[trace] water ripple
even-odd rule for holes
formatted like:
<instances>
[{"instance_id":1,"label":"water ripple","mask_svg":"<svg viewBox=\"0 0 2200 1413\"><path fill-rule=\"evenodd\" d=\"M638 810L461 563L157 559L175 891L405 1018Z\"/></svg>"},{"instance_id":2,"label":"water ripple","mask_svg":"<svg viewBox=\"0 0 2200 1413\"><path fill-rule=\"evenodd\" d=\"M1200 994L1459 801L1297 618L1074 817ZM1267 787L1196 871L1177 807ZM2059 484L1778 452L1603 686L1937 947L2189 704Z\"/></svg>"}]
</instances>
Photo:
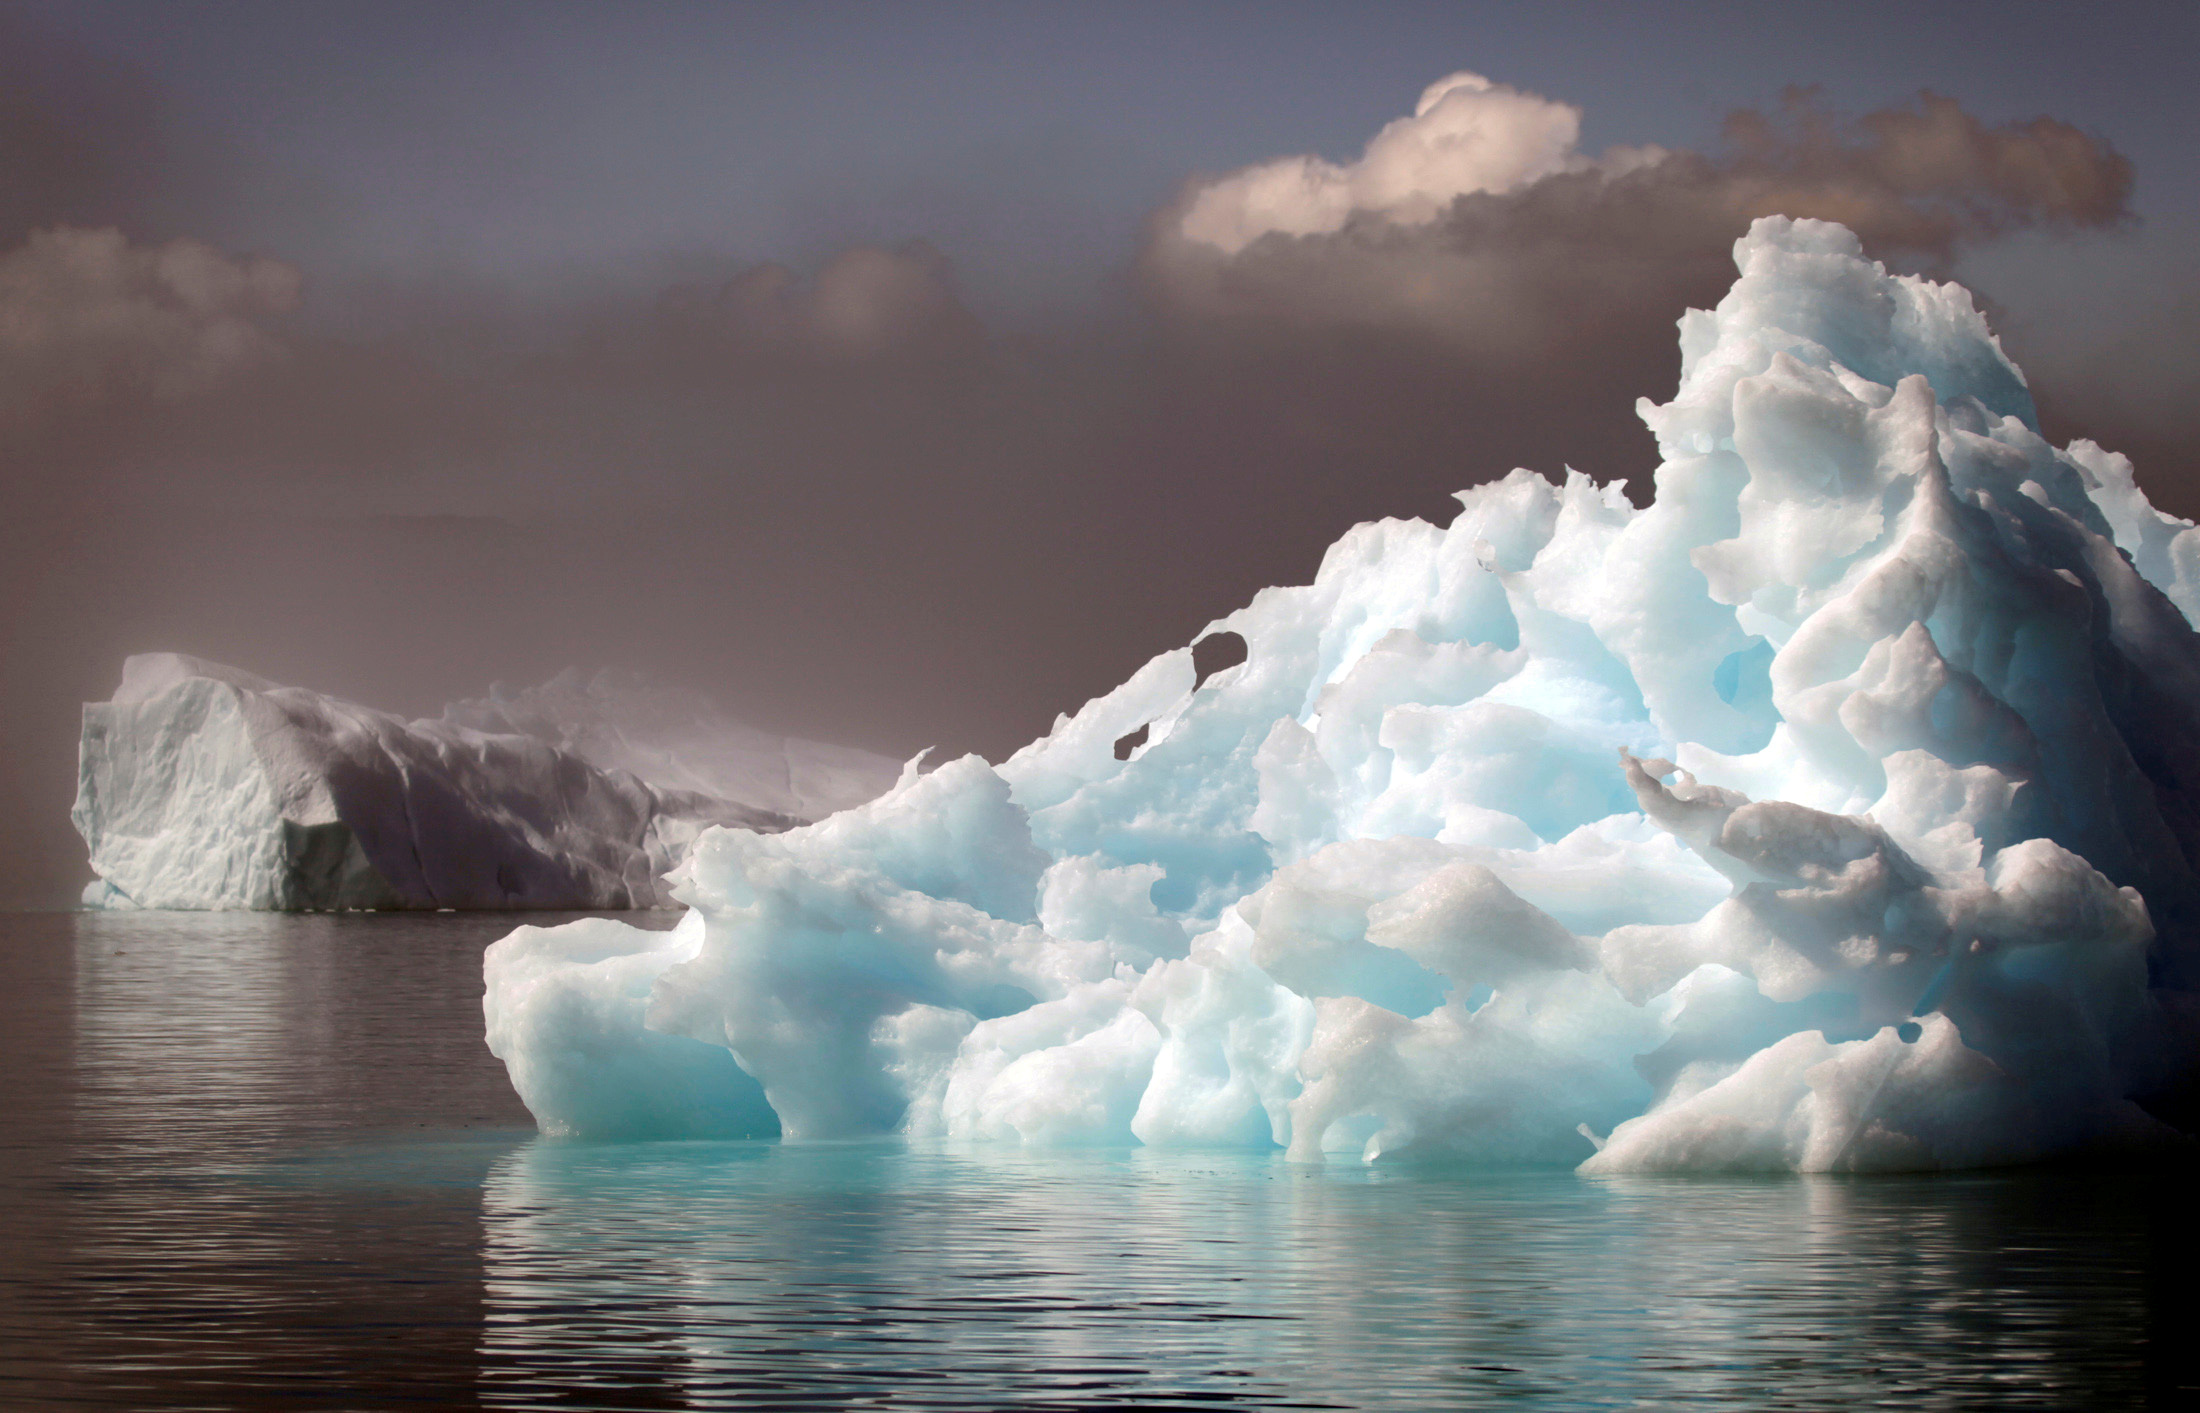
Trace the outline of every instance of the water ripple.
<instances>
[{"instance_id":1,"label":"water ripple","mask_svg":"<svg viewBox=\"0 0 2200 1413\"><path fill-rule=\"evenodd\" d=\"M536 1140L479 1037L478 952L510 919L48 916L0 918L0 1063L10 1078L0 1139L0 1406L32 1408L1485 1408L2061 1408L2175 1403L2195 1382L2181 1297L2194 1254L2190 1173L2013 1172L1929 1180L1583 1180L1568 1174L1289 1164L1272 1155L706 1143L592 1145Z\"/></svg>"}]
</instances>

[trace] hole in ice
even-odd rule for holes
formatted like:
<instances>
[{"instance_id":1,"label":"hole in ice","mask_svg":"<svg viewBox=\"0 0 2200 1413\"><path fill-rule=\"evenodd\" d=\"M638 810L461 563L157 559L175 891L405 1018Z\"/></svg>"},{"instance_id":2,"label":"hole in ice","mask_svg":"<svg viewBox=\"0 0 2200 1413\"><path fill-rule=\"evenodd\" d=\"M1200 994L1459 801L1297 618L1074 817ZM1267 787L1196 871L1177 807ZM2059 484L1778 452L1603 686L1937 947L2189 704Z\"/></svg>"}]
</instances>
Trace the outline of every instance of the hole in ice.
<instances>
[{"instance_id":1,"label":"hole in ice","mask_svg":"<svg viewBox=\"0 0 2200 1413\"><path fill-rule=\"evenodd\" d=\"M1197 678L1195 690L1216 673L1243 664L1248 658L1248 645L1241 635L1233 631L1224 630L1204 637L1193 645L1193 660Z\"/></svg>"},{"instance_id":2,"label":"hole in ice","mask_svg":"<svg viewBox=\"0 0 2200 1413\"><path fill-rule=\"evenodd\" d=\"M1713 672L1714 689L1722 700L1740 710L1749 711L1769 706L1771 701L1770 667L1775 652L1767 641L1759 639L1749 647L1728 655Z\"/></svg>"},{"instance_id":3,"label":"hole in ice","mask_svg":"<svg viewBox=\"0 0 2200 1413\"><path fill-rule=\"evenodd\" d=\"M1906 1021L1899 1024L1896 1028L1897 1037L1904 1043L1914 1043L1920 1039L1922 1032L1921 1026L1916 1021Z\"/></svg>"},{"instance_id":4,"label":"hole in ice","mask_svg":"<svg viewBox=\"0 0 2200 1413\"><path fill-rule=\"evenodd\" d=\"M1128 760L1133 752L1148 741L1150 724L1146 724L1118 738L1114 745L1114 757L1119 761Z\"/></svg>"},{"instance_id":5,"label":"hole in ice","mask_svg":"<svg viewBox=\"0 0 2200 1413\"><path fill-rule=\"evenodd\" d=\"M966 1007L981 1020L1016 1014L1036 1004L1038 998L1025 988L1006 983L996 983L981 987L968 999Z\"/></svg>"}]
</instances>

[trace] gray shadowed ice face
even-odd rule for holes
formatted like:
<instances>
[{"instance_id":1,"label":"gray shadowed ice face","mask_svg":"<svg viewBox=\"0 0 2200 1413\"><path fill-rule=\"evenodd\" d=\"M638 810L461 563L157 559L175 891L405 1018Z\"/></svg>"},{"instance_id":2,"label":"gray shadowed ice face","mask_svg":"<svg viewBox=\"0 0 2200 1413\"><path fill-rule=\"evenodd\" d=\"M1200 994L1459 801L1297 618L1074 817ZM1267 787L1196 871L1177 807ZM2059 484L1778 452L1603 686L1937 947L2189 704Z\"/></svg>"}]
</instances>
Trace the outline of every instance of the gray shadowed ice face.
<instances>
[{"instance_id":1,"label":"gray shadowed ice face","mask_svg":"<svg viewBox=\"0 0 2200 1413\"><path fill-rule=\"evenodd\" d=\"M882 759L814 743L778 741L707 716L668 744L625 751L652 774L592 758L584 747L628 740L598 717L592 732L575 728L573 713L545 726L539 713L480 730L459 710L441 720L413 721L177 654L130 658L115 698L85 707L78 800L72 815L99 876L86 895L96 905L155 908L648 908L669 902L662 880L710 826L782 830L801 818L771 806L856 799L888 774ZM778 775L686 769L680 750L692 736L698 757L714 744L713 725L725 726L734 752L769 756ZM759 788L770 804L682 784L697 775Z\"/></svg>"}]
</instances>

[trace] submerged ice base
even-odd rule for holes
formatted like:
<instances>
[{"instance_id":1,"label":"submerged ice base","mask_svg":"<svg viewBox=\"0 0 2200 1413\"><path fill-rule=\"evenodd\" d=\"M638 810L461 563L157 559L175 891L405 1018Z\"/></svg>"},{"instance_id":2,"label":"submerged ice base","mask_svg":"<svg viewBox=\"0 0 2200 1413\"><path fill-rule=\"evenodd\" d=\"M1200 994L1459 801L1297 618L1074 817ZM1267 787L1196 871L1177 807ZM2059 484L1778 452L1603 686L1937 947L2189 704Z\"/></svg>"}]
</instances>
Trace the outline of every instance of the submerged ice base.
<instances>
[{"instance_id":1,"label":"submerged ice base","mask_svg":"<svg viewBox=\"0 0 2200 1413\"><path fill-rule=\"evenodd\" d=\"M709 831L674 880L691 912L673 935L601 921L515 932L486 957L488 1040L546 1133L590 1135L756 1133L766 1111L790 1139L891 1132L1051 1144L1284 1145L1297 1155L1450 1152L1472 1161L1580 1163L1584 1170L1952 1168L2183 1141L2132 1100L2186 1079L2200 966L2200 637L2200 535L2148 506L2122 457L2042 440L2027 389L1962 288L1887 274L1836 224L1766 218L1735 247L1740 279L1716 310L1682 318L1682 384L1672 403L1640 406L1664 457L1648 508L1572 472L1561 485L1524 471L1464 493L1455 521L1361 524L1332 547L1312 585L1269 590L1207 631L1242 635L1247 661L1198 681L1189 648L1168 652L998 767L971 756L902 780L876 801L791 832Z\"/></svg>"}]
</instances>

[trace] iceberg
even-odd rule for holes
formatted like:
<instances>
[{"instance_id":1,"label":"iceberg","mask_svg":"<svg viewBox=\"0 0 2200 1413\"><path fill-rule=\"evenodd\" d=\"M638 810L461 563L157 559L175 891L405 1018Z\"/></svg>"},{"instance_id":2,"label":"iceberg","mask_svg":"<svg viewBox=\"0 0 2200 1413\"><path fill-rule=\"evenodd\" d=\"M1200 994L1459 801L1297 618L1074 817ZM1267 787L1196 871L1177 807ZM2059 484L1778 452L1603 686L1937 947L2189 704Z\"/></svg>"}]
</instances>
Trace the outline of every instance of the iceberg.
<instances>
[{"instance_id":1,"label":"iceberg","mask_svg":"<svg viewBox=\"0 0 2200 1413\"><path fill-rule=\"evenodd\" d=\"M1464 492L1452 523L1362 523L1330 548L1311 585L1268 589L1200 635L1243 640L1243 661L1201 676L1192 646L1168 651L1004 762L911 763L880 798L802 828L707 830L673 878L688 915L669 937L602 920L514 932L485 956L487 1040L548 1135L756 1133L766 1109L788 1140L872 1134L1055 1145L1281 1146L1294 1156L1427 1154L1458 1162L1576 1164L1583 1171L1947 1169L2186 1143L2137 1100L2175 1095L2194 1073L2200 857L2200 531L2149 506L2123 457L2043 440L2027 385L1962 287L1888 273L1838 224L1768 217L1735 245L1739 279L1716 309L1681 317L1681 384L1671 402L1638 404L1663 456L1647 507L1572 470L1557 482L1523 470Z\"/></svg>"},{"instance_id":2,"label":"iceberg","mask_svg":"<svg viewBox=\"0 0 2200 1413\"><path fill-rule=\"evenodd\" d=\"M413 721L176 653L131 656L113 699L84 708L77 801L71 814L98 876L85 892L89 906L200 909L654 908L670 904L663 878L707 827L781 830L885 789L899 767L869 753L768 736L727 719L703 700L605 676L590 684L569 673L538 689L454 705L442 719Z\"/></svg>"}]
</instances>

